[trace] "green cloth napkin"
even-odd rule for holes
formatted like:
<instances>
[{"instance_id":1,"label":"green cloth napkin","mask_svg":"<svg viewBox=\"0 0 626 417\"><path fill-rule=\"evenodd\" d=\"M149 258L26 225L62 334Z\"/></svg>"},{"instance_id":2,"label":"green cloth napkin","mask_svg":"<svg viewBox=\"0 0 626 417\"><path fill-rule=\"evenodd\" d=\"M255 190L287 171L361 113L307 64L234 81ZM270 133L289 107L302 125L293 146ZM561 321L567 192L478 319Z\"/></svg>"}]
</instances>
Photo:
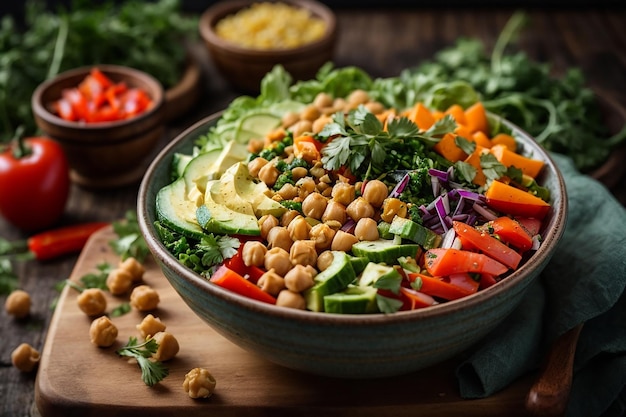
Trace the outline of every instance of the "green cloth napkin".
<instances>
[{"instance_id":1,"label":"green cloth napkin","mask_svg":"<svg viewBox=\"0 0 626 417\"><path fill-rule=\"evenodd\" d=\"M544 359L547 350L556 338L581 323L585 323L579 339L574 366L574 377L566 415L570 417L623 416L626 412L626 293L626 210L601 183L577 171L569 158L556 154L552 154L564 177L568 194L569 210L565 232L554 256L539 278L529 289L521 304L507 320L478 346L456 370L461 396L465 398L482 398L499 391L521 376L538 368Z\"/></svg>"}]
</instances>

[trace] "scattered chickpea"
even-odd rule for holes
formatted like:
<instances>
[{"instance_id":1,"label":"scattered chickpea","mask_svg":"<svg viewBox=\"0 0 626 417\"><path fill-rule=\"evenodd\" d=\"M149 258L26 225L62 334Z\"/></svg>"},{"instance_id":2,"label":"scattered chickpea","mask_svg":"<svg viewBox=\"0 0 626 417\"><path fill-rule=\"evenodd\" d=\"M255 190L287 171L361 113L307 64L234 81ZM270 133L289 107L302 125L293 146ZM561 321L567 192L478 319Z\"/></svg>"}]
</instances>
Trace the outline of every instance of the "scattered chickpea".
<instances>
[{"instance_id":1,"label":"scattered chickpea","mask_svg":"<svg viewBox=\"0 0 626 417\"><path fill-rule=\"evenodd\" d=\"M329 250L327 250L319 254L317 262L317 268L319 271L323 271L328 268L333 261L334 260L334 256L332 252Z\"/></svg>"},{"instance_id":2,"label":"scattered chickpea","mask_svg":"<svg viewBox=\"0 0 626 417\"><path fill-rule=\"evenodd\" d=\"M279 292L285 288L285 283L284 278L280 275L272 268L266 271L259 279L257 285L262 288L262 290L270 294L275 296L279 294Z\"/></svg>"},{"instance_id":3,"label":"scattered chickpea","mask_svg":"<svg viewBox=\"0 0 626 417\"><path fill-rule=\"evenodd\" d=\"M313 277L315 276L317 271L312 266L296 265L284 276L285 286L288 290L298 293L306 290L314 285Z\"/></svg>"},{"instance_id":4,"label":"scattered chickpea","mask_svg":"<svg viewBox=\"0 0 626 417\"><path fill-rule=\"evenodd\" d=\"M138 282L142 280L145 272L145 268L135 257L129 257L119 264L118 268L127 271L131 275L133 282Z\"/></svg>"},{"instance_id":5,"label":"scattered chickpea","mask_svg":"<svg viewBox=\"0 0 626 417\"><path fill-rule=\"evenodd\" d=\"M329 249L331 245L333 238L335 234L335 230L331 228L328 224L324 223L319 223L311 228L309 235L311 240L313 240L315 244L315 248L318 250L322 250Z\"/></svg>"},{"instance_id":6,"label":"scattered chickpea","mask_svg":"<svg viewBox=\"0 0 626 417\"><path fill-rule=\"evenodd\" d=\"M311 240L297 240L292 246L290 250L290 257L292 265L303 265L305 266L310 265L312 266L316 264L317 260L317 252L315 246L315 242Z\"/></svg>"},{"instance_id":7,"label":"scattered chickpea","mask_svg":"<svg viewBox=\"0 0 626 417\"><path fill-rule=\"evenodd\" d=\"M276 305L279 306L304 310L306 309L306 301L304 297L300 293L291 291L287 289L283 289L278 295L276 299Z\"/></svg>"},{"instance_id":8,"label":"scattered chickpea","mask_svg":"<svg viewBox=\"0 0 626 417\"><path fill-rule=\"evenodd\" d=\"M136 326L136 327L143 339L145 339L156 334L157 333L165 331L166 327L164 323L162 323L160 319L156 317L151 314L147 314L144 318L140 324Z\"/></svg>"},{"instance_id":9,"label":"scattered chickpea","mask_svg":"<svg viewBox=\"0 0 626 417\"><path fill-rule=\"evenodd\" d=\"M116 268L111 271L107 277L106 281L106 285L112 295L122 295L128 292L132 286L133 282L133 278L131 274L127 271L122 269Z\"/></svg>"},{"instance_id":10,"label":"scattered chickpea","mask_svg":"<svg viewBox=\"0 0 626 417\"><path fill-rule=\"evenodd\" d=\"M5 302L5 309L8 314L13 316L18 319L26 318L30 313L31 301L30 295L26 291L22 290L15 290L10 293Z\"/></svg>"},{"instance_id":11,"label":"scattered chickpea","mask_svg":"<svg viewBox=\"0 0 626 417\"><path fill-rule=\"evenodd\" d=\"M153 339L158 343L158 347L156 352L152 356L153 359L164 362L173 359L179 351L179 344L176 338L171 334L165 331L161 331L153 335Z\"/></svg>"},{"instance_id":12,"label":"scattered chickpea","mask_svg":"<svg viewBox=\"0 0 626 417\"><path fill-rule=\"evenodd\" d=\"M359 240L366 241L373 241L379 239L380 235L377 226L377 222L370 218L361 218L357 223L355 227L354 234Z\"/></svg>"},{"instance_id":13,"label":"scattered chickpea","mask_svg":"<svg viewBox=\"0 0 626 417\"><path fill-rule=\"evenodd\" d=\"M118 329L107 316L102 316L92 321L90 326L89 333L91 343L99 347L110 347L115 341L118 335Z\"/></svg>"},{"instance_id":14,"label":"scattered chickpea","mask_svg":"<svg viewBox=\"0 0 626 417\"><path fill-rule=\"evenodd\" d=\"M290 234L287 228L282 226L276 226L269 230L266 239L268 243L268 247L271 251L271 249L280 248L286 251L289 251L293 242L290 236Z\"/></svg>"},{"instance_id":15,"label":"scattered chickpea","mask_svg":"<svg viewBox=\"0 0 626 417\"><path fill-rule=\"evenodd\" d=\"M86 315L92 317L101 315L105 313L107 306L107 301L103 290L99 288L87 288L80 293L77 297L77 305Z\"/></svg>"},{"instance_id":16,"label":"scattered chickpea","mask_svg":"<svg viewBox=\"0 0 626 417\"><path fill-rule=\"evenodd\" d=\"M276 181L280 173L279 171L273 163L267 163L259 170L258 174L258 178L266 184L267 186L272 187Z\"/></svg>"},{"instance_id":17,"label":"scattered chickpea","mask_svg":"<svg viewBox=\"0 0 626 417\"><path fill-rule=\"evenodd\" d=\"M216 380L206 368L194 368L185 375L185 379L183 383L183 388L188 394L190 398L198 399L199 398L208 398L214 393L216 385Z\"/></svg>"},{"instance_id":18,"label":"scattered chickpea","mask_svg":"<svg viewBox=\"0 0 626 417\"><path fill-rule=\"evenodd\" d=\"M277 275L284 276L292 267L292 265L290 257L289 252L282 248L278 247L275 247L268 250L265 255L264 260L264 266L267 271L274 270Z\"/></svg>"},{"instance_id":19,"label":"scattered chickpea","mask_svg":"<svg viewBox=\"0 0 626 417\"><path fill-rule=\"evenodd\" d=\"M267 247L262 243L258 241L247 241L244 245L242 252L242 256L245 266L263 266L264 264L265 255L267 251Z\"/></svg>"},{"instance_id":20,"label":"scattered chickpea","mask_svg":"<svg viewBox=\"0 0 626 417\"><path fill-rule=\"evenodd\" d=\"M385 200L388 196L388 188L382 181L378 180L371 180L366 183L363 193L363 197L375 208L380 208Z\"/></svg>"},{"instance_id":21,"label":"scattered chickpea","mask_svg":"<svg viewBox=\"0 0 626 417\"><path fill-rule=\"evenodd\" d=\"M148 311L156 309L160 301L159 295L157 291L147 285L141 285L134 288L130 296L130 305L140 311Z\"/></svg>"},{"instance_id":22,"label":"scattered chickpea","mask_svg":"<svg viewBox=\"0 0 626 417\"><path fill-rule=\"evenodd\" d=\"M301 216L298 216L292 220L287 227L289 233L290 239L294 242L298 240L305 240L309 238L309 234L312 226L307 222L305 218Z\"/></svg>"},{"instance_id":23,"label":"scattered chickpea","mask_svg":"<svg viewBox=\"0 0 626 417\"><path fill-rule=\"evenodd\" d=\"M340 251L349 252L352 248L353 245L359 241L353 234L348 233L341 230L338 230L335 235L332 242L331 246L331 250L336 251Z\"/></svg>"},{"instance_id":24,"label":"scattered chickpea","mask_svg":"<svg viewBox=\"0 0 626 417\"><path fill-rule=\"evenodd\" d=\"M21 343L18 347L14 349L11 355L11 360L14 367L23 372L30 372L36 367L39 362L40 358L40 354L37 350L27 343Z\"/></svg>"},{"instance_id":25,"label":"scattered chickpea","mask_svg":"<svg viewBox=\"0 0 626 417\"><path fill-rule=\"evenodd\" d=\"M363 197L358 197L346 207L346 212L350 218L356 221L366 217L371 218L375 215L375 211L372 205Z\"/></svg>"}]
</instances>

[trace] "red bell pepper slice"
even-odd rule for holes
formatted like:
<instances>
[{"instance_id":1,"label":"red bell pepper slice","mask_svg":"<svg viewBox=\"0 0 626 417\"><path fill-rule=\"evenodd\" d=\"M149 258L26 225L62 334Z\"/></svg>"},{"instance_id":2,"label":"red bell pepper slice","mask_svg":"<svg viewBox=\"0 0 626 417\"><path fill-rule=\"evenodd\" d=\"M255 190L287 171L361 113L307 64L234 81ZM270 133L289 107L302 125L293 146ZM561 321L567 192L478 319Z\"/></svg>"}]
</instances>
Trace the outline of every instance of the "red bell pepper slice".
<instances>
[{"instance_id":1,"label":"red bell pepper slice","mask_svg":"<svg viewBox=\"0 0 626 417\"><path fill-rule=\"evenodd\" d=\"M467 296L476 293L477 287L473 290L453 284L441 277L432 277L427 275L416 273L412 273L408 275L412 281L421 280L421 285L419 291L432 296L442 298L446 300L453 300Z\"/></svg>"},{"instance_id":2,"label":"red bell pepper slice","mask_svg":"<svg viewBox=\"0 0 626 417\"><path fill-rule=\"evenodd\" d=\"M498 235L501 240L517 248L522 252L529 250L532 246L532 237L519 222L510 218L511 217L502 216L490 222L489 225L493 230L493 234Z\"/></svg>"},{"instance_id":3,"label":"red bell pepper slice","mask_svg":"<svg viewBox=\"0 0 626 417\"><path fill-rule=\"evenodd\" d=\"M488 273L496 276L501 275L508 271L507 266L499 262L484 254L463 250L453 249L435 248L427 251L424 256L425 265L429 274L433 276L446 276L457 273L462 273L466 272L473 273Z\"/></svg>"},{"instance_id":4,"label":"red bell pepper slice","mask_svg":"<svg viewBox=\"0 0 626 417\"><path fill-rule=\"evenodd\" d=\"M271 304L276 304L276 299L268 293L263 291L262 289L239 274L222 264L214 273L210 278L210 282L243 296L259 301Z\"/></svg>"},{"instance_id":5,"label":"red bell pepper slice","mask_svg":"<svg viewBox=\"0 0 626 417\"><path fill-rule=\"evenodd\" d=\"M505 265L512 269L516 269L522 259L521 255L511 248L485 232L480 231L470 225L457 221L453 221L453 227L462 242L469 242L472 248L476 248L483 253ZM467 272L482 272L480 271L464 271Z\"/></svg>"},{"instance_id":6,"label":"red bell pepper slice","mask_svg":"<svg viewBox=\"0 0 626 417\"><path fill-rule=\"evenodd\" d=\"M250 281L256 284L260 278L266 271L254 265L247 266L243 259L242 252L244 245L242 242L239 247L237 253L232 257L224 261L224 265L230 269L243 276L248 277Z\"/></svg>"}]
</instances>

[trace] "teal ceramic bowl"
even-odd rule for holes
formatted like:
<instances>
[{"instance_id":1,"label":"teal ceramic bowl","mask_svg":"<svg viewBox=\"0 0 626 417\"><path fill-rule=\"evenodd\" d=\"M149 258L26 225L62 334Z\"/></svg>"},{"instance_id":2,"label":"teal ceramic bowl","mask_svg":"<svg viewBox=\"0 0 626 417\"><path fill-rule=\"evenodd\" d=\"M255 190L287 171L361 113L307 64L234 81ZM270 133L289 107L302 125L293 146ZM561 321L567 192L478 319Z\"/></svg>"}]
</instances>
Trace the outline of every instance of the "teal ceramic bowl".
<instances>
[{"instance_id":1,"label":"teal ceramic bowl","mask_svg":"<svg viewBox=\"0 0 626 417\"><path fill-rule=\"evenodd\" d=\"M169 282L193 311L220 334L241 347L279 365L308 373L341 378L369 378L394 376L419 370L452 358L469 348L485 337L513 311L522 299L527 289L548 263L564 230L567 208L567 202L563 179L551 157L527 135L514 127L526 153L545 161L545 169L539 181L551 191L553 199L551 212L547 216L542 234L544 242L528 262L498 284L465 298L420 310L398 312L390 315L345 315L310 312L269 305L249 299L223 289L183 266L160 243L153 225L156 219L155 197L159 189L170 182L169 171L174 152L190 152L195 138L205 133L217 120L219 114L199 121L171 142L150 165L142 181L138 198L139 225L151 251Z\"/></svg>"}]
</instances>

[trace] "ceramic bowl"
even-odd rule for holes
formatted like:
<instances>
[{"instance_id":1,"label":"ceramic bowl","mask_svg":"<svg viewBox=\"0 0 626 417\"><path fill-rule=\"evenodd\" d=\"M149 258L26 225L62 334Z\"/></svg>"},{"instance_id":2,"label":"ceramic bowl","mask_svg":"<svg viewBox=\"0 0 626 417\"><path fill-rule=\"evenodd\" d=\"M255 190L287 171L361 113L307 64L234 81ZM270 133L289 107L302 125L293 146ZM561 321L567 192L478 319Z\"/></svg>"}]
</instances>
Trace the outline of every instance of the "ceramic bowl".
<instances>
[{"instance_id":1,"label":"ceramic bowl","mask_svg":"<svg viewBox=\"0 0 626 417\"><path fill-rule=\"evenodd\" d=\"M153 106L145 112L135 117L118 121L94 123L86 123L64 120L53 112L50 107L53 102L60 98L63 90L76 87L90 72L92 66L78 68L67 71L39 85L32 95L32 110L38 127L47 135L60 143L65 151L71 170L71 177L74 182L89 187L116 187L140 181L148 164L148 158L163 134L164 124L164 107L165 95L162 85L151 75L132 68L112 65L98 65L97 67L114 82L124 82L130 87L138 87L146 91L153 101Z\"/></svg>"},{"instance_id":2,"label":"ceramic bowl","mask_svg":"<svg viewBox=\"0 0 626 417\"><path fill-rule=\"evenodd\" d=\"M499 283L468 297L419 310L397 312L393 314L347 315L308 312L265 304L238 295L213 284L180 264L160 242L153 223L157 220L155 209L155 197L160 188L170 183L170 169L173 156L176 152L190 152L195 138L206 133L218 118L218 114L200 121L182 133L163 149L149 167L142 181L138 197L138 218L141 231L151 251L169 282L191 309L208 324L232 342L279 365L313 374L346 378L367 378L391 376L412 372L454 357L481 340L510 314L522 299L527 289L548 263L564 230L567 208L566 193L562 176L548 154L527 135L521 132L517 134L525 152L545 161L545 169L538 180L552 192L552 207L541 232L544 242L528 262Z\"/></svg>"},{"instance_id":3,"label":"ceramic bowl","mask_svg":"<svg viewBox=\"0 0 626 417\"><path fill-rule=\"evenodd\" d=\"M296 48L267 50L250 49L236 45L221 38L215 33L215 26L221 19L236 13L240 10L253 4L253 0L236 0L219 2L206 9L201 16L199 23L199 32L217 69L230 84L241 92L252 93L258 92L261 78L277 64L281 64L292 76L296 80L304 80L314 78L317 71L321 66L332 59L337 36L336 18L333 12L323 4L312 0L284 0L283 3L293 6L310 10L313 15L322 19L326 24L326 32L322 38L314 42Z\"/></svg>"}]
</instances>

